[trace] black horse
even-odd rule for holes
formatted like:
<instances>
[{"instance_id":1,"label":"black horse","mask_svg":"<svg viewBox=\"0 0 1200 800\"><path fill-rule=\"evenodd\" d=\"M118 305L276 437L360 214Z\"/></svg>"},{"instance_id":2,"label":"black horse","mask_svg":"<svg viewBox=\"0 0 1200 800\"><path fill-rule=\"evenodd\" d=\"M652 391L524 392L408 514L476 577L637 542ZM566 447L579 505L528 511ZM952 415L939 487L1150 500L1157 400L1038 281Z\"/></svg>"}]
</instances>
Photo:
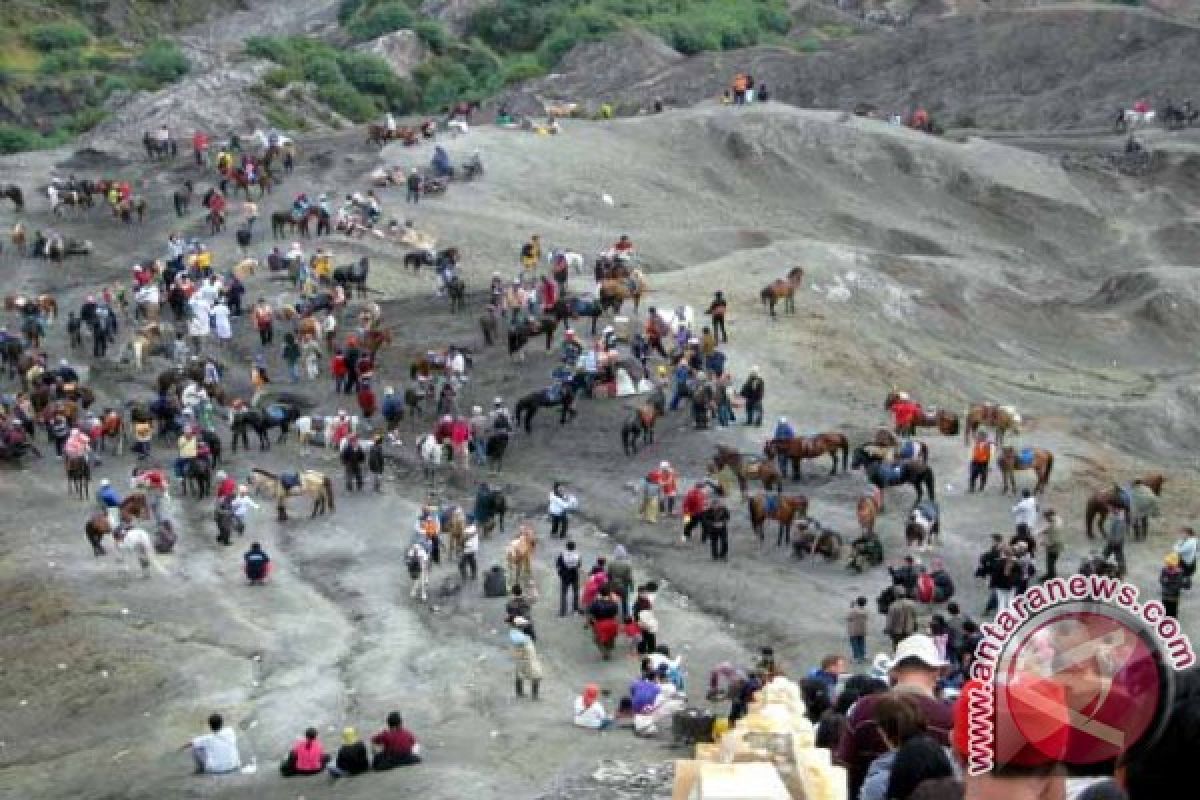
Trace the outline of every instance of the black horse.
<instances>
[{"instance_id":1,"label":"black horse","mask_svg":"<svg viewBox=\"0 0 1200 800\"><path fill-rule=\"evenodd\" d=\"M655 389L646 405L633 408L629 416L622 426L621 431L621 439L625 455L630 456L637 453L638 446L638 438L641 437L643 446L648 446L654 442L653 432L655 419L664 417L666 408L666 402L664 390L660 387Z\"/></svg>"},{"instance_id":2,"label":"black horse","mask_svg":"<svg viewBox=\"0 0 1200 800\"><path fill-rule=\"evenodd\" d=\"M404 268L412 268L414 272L419 271L421 267L435 267L440 269L448 267L456 267L459 259L459 252L457 248L453 247L437 251L430 249L417 250L406 253L403 259Z\"/></svg>"},{"instance_id":3,"label":"black horse","mask_svg":"<svg viewBox=\"0 0 1200 800\"><path fill-rule=\"evenodd\" d=\"M508 351L510 356L516 356L524 347L530 339L540 334L545 334L546 350L552 350L552 338L557 328L557 321L552 317L542 317L538 319L528 319L515 326L510 326L508 334Z\"/></svg>"},{"instance_id":4,"label":"black horse","mask_svg":"<svg viewBox=\"0 0 1200 800\"><path fill-rule=\"evenodd\" d=\"M880 489L881 497L885 488L907 484L913 486L917 493L916 503L920 503L924 496L924 491L928 491L930 501L936 501L935 488L936 481L932 467L919 461L913 460L886 462L879 457L869 454L865 447L859 447L854 452L851 463L852 469L864 469L869 482Z\"/></svg>"},{"instance_id":5,"label":"black horse","mask_svg":"<svg viewBox=\"0 0 1200 800\"><path fill-rule=\"evenodd\" d=\"M495 472L499 472L502 468L503 458L507 448L510 436L509 433L502 431L497 431L488 436L485 443L485 455L488 466Z\"/></svg>"},{"instance_id":6,"label":"black horse","mask_svg":"<svg viewBox=\"0 0 1200 800\"><path fill-rule=\"evenodd\" d=\"M455 275L446 282L446 289L451 311L454 312L464 310L466 306L466 285L461 277Z\"/></svg>"},{"instance_id":7,"label":"black horse","mask_svg":"<svg viewBox=\"0 0 1200 800\"><path fill-rule=\"evenodd\" d=\"M548 408L557 407L561 408L560 419L560 425L565 425L568 420L574 418L577 414L575 407L575 390L568 382L560 386L557 391L550 389L544 389L529 394L521 398L516 405L515 410L516 424L520 427L523 418L525 431L530 434L532 420L539 408Z\"/></svg>"},{"instance_id":8,"label":"black horse","mask_svg":"<svg viewBox=\"0 0 1200 800\"><path fill-rule=\"evenodd\" d=\"M206 497L210 493L212 480L212 466L208 459L200 458L190 459L184 473L182 493L184 497L189 496L188 487L192 487L193 492L192 496L199 499Z\"/></svg>"},{"instance_id":9,"label":"black horse","mask_svg":"<svg viewBox=\"0 0 1200 800\"><path fill-rule=\"evenodd\" d=\"M14 184L0 184L0 198L6 198L12 201L17 211L21 213L24 209L24 201L23 192L20 187Z\"/></svg>"},{"instance_id":10,"label":"black horse","mask_svg":"<svg viewBox=\"0 0 1200 800\"><path fill-rule=\"evenodd\" d=\"M336 267L333 272L333 281L345 291L348 297L352 294L353 290L357 289L360 297L365 297L367 293L367 282L369 271L369 258L364 256L355 264Z\"/></svg>"},{"instance_id":11,"label":"black horse","mask_svg":"<svg viewBox=\"0 0 1200 800\"><path fill-rule=\"evenodd\" d=\"M504 533L504 519L507 512L507 502L502 490L490 487L487 483L481 483L477 491L473 513L476 522L485 534L490 534L498 525L500 532Z\"/></svg>"},{"instance_id":12,"label":"black horse","mask_svg":"<svg viewBox=\"0 0 1200 800\"><path fill-rule=\"evenodd\" d=\"M585 318L591 321L590 331L591 335L596 335L597 320L603 315L604 309L599 300L593 297L571 297L560 299L553 308L553 314L556 321L562 323L572 319Z\"/></svg>"},{"instance_id":13,"label":"black horse","mask_svg":"<svg viewBox=\"0 0 1200 800\"><path fill-rule=\"evenodd\" d=\"M247 408L236 410L231 413L232 443L232 451L237 453L239 440L245 449L249 449L247 429L253 429L258 437L261 451L270 448L269 432L271 428L279 428L278 444L284 442L292 424L299 416L298 410L289 406L278 404L273 404L266 409Z\"/></svg>"}]
</instances>

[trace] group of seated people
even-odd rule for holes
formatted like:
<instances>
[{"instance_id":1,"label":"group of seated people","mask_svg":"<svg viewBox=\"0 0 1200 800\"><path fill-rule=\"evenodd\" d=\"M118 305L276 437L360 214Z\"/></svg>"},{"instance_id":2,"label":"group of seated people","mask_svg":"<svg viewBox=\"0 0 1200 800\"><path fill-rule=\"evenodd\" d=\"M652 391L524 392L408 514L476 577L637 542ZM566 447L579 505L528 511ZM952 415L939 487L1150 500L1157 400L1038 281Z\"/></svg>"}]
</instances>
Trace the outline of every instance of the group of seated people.
<instances>
[{"instance_id":1,"label":"group of seated people","mask_svg":"<svg viewBox=\"0 0 1200 800\"><path fill-rule=\"evenodd\" d=\"M600 697L609 695L595 684L588 684L574 700L573 721L576 726L593 730L607 730L623 723L631 725L635 735L641 737L653 737L670 728L673 715L686 707L687 699L684 693L684 677L681 657L672 658L667 645L660 645L656 650L642 657L639 677L631 683L628 694L619 700L615 714L609 714Z\"/></svg>"}]
</instances>

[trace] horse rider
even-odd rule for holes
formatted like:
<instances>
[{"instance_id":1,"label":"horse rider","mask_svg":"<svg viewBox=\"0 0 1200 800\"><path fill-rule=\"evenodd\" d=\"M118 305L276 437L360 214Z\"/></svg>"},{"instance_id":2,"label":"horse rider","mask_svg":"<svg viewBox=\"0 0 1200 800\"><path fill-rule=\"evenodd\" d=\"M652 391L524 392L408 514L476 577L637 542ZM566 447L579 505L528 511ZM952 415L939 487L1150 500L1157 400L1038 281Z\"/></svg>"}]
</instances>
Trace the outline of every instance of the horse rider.
<instances>
[{"instance_id":1,"label":"horse rider","mask_svg":"<svg viewBox=\"0 0 1200 800\"><path fill-rule=\"evenodd\" d=\"M778 420L772 438L778 440L790 441L796 437L796 433L794 428L786 416L781 416ZM784 452L785 448L780 448L777 454L777 459L778 465L781 475L786 475L786 469L788 461L788 455Z\"/></svg>"},{"instance_id":2,"label":"horse rider","mask_svg":"<svg viewBox=\"0 0 1200 800\"><path fill-rule=\"evenodd\" d=\"M223 470L216 473L216 483L215 498L218 502L233 498L237 491L237 482Z\"/></svg>"},{"instance_id":3,"label":"horse rider","mask_svg":"<svg viewBox=\"0 0 1200 800\"><path fill-rule=\"evenodd\" d=\"M634 246L630 237L626 234L622 234L612 248L614 256L614 260L626 264L633 258L634 252Z\"/></svg>"},{"instance_id":4,"label":"horse rider","mask_svg":"<svg viewBox=\"0 0 1200 800\"><path fill-rule=\"evenodd\" d=\"M569 366L573 367L578 363L579 359L583 352L583 347L577 338L575 331L569 327L565 332L563 341L561 347L561 358L563 362Z\"/></svg>"},{"instance_id":5,"label":"horse rider","mask_svg":"<svg viewBox=\"0 0 1200 800\"><path fill-rule=\"evenodd\" d=\"M110 527L114 531L118 529L121 523L120 512L121 498L108 479L103 479L100 483L100 487L96 495L97 502L106 514Z\"/></svg>"},{"instance_id":6,"label":"horse rider","mask_svg":"<svg viewBox=\"0 0 1200 800\"><path fill-rule=\"evenodd\" d=\"M163 519L161 515L161 501L169 496L169 485L165 475L161 469L148 469L134 468L131 480L131 488L142 489L146 494L151 513L157 523L161 523Z\"/></svg>"}]
</instances>

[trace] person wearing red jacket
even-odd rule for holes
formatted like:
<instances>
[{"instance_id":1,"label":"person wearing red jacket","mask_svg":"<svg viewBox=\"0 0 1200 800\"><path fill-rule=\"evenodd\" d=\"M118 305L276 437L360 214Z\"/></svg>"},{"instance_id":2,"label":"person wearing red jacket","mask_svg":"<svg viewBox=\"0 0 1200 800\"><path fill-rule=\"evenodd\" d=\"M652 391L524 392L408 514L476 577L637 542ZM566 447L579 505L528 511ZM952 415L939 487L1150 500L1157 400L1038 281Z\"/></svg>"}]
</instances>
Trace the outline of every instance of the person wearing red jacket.
<instances>
[{"instance_id":1,"label":"person wearing red jacket","mask_svg":"<svg viewBox=\"0 0 1200 800\"><path fill-rule=\"evenodd\" d=\"M892 405L892 411L896 433L903 435L913 435L915 431L915 424L920 412L920 406L910 400L902 400Z\"/></svg>"},{"instance_id":2,"label":"person wearing red jacket","mask_svg":"<svg viewBox=\"0 0 1200 800\"><path fill-rule=\"evenodd\" d=\"M464 468L469 467L468 446L471 435L470 420L462 416L453 420L451 424L451 434L450 439L452 444L455 459L460 461Z\"/></svg>"},{"instance_id":3,"label":"person wearing red jacket","mask_svg":"<svg viewBox=\"0 0 1200 800\"><path fill-rule=\"evenodd\" d=\"M673 516L678 489L676 474L667 461L662 461L658 469L653 471L648 475L648 479L659 487L663 501L663 506L668 516Z\"/></svg>"},{"instance_id":4,"label":"person wearing red jacket","mask_svg":"<svg viewBox=\"0 0 1200 800\"><path fill-rule=\"evenodd\" d=\"M224 500L234 497L237 492L237 483L233 478L228 476L225 472L222 471L217 473L217 485L215 493L215 498L218 503Z\"/></svg>"},{"instance_id":5,"label":"person wearing red jacket","mask_svg":"<svg viewBox=\"0 0 1200 800\"><path fill-rule=\"evenodd\" d=\"M433 432L435 439L441 444L451 441L453 436L453 417L449 415L443 415L437 424Z\"/></svg>"},{"instance_id":6,"label":"person wearing red jacket","mask_svg":"<svg viewBox=\"0 0 1200 800\"><path fill-rule=\"evenodd\" d=\"M708 508L708 495L706 487L701 483L696 483L689 490L683 499L682 510L684 524L682 536L685 541L690 541L691 532L696 525L700 524L700 517Z\"/></svg>"},{"instance_id":7,"label":"person wearing red jacket","mask_svg":"<svg viewBox=\"0 0 1200 800\"><path fill-rule=\"evenodd\" d=\"M543 276L539 289L539 293L543 312L548 313L552 312L558 301L558 285L548 276Z\"/></svg>"},{"instance_id":8,"label":"person wearing red jacket","mask_svg":"<svg viewBox=\"0 0 1200 800\"><path fill-rule=\"evenodd\" d=\"M345 357L341 349L338 349L333 356L331 362L331 372L334 383L334 389L335 393L340 393L347 376L348 370Z\"/></svg>"},{"instance_id":9,"label":"person wearing red jacket","mask_svg":"<svg viewBox=\"0 0 1200 800\"><path fill-rule=\"evenodd\" d=\"M375 393L369 382L361 382L357 394L357 399L363 418L370 419L376 411L377 405Z\"/></svg>"}]
</instances>

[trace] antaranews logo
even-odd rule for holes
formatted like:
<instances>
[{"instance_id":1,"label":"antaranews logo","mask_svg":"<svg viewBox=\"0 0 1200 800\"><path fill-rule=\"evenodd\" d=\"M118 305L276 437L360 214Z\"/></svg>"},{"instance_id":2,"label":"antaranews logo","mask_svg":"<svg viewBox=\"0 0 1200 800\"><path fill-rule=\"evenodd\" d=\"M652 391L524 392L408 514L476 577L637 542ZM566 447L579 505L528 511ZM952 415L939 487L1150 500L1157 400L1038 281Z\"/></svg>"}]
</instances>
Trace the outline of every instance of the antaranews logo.
<instances>
[{"instance_id":1,"label":"antaranews logo","mask_svg":"<svg viewBox=\"0 0 1200 800\"><path fill-rule=\"evenodd\" d=\"M967 769L972 776L1009 768L1036 768L1056 763L1078 773L1101 769L1118 757L1132 758L1160 733L1172 700L1175 672L1192 666L1196 660L1190 641L1158 601L1138 603L1139 588L1113 577L1076 575L1050 580L1021 594L991 622L981 626L982 639L976 649L967 690Z\"/></svg>"}]
</instances>

